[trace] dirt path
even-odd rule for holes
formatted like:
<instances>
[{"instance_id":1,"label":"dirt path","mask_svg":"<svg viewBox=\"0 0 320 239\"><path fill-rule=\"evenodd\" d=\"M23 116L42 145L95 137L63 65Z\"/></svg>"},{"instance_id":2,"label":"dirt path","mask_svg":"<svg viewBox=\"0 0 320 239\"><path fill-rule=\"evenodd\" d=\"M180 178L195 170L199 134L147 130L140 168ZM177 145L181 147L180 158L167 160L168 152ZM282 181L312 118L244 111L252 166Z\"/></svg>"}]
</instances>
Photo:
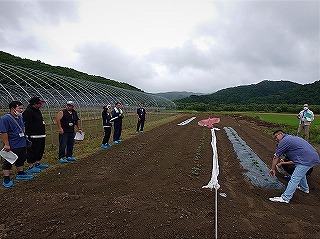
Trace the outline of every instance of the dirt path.
<instances>
[{"instance_id":1,"label":"dirt path","mask_svg":"<svg viewBox=\"0 0 320 239\"><path fill-rule=\"evenodd\" d=\"M210 180L212 155L210 130L197 126L198 120L208 117L208 115L197 116L197 119L184 126L177 126L177 124L193 115L186 115L186 117L164 125L127 140L106 150L99 149L91 156L66 165L59 165L41 173L33 182L17 182L15 187L10 190L0 189L0 238L164 238L214 238L214 192L200 188ZM280 195L281 191L263 189L252 186L243 176L243 170L222 127L227 126L234 128L260 158L268 164L275 148L275 143L270 135L263 134L262 129L268 126L248 121L244 118L237 118L229 116L220 116L221 122L217 125L221 130L216 132L220 168L219 183L221 187L218 192L225 192L227 197L218 196L218 234L220 238L320 238L320 209L319 205L320 191L319 166L310 177L311 194L306 196L301 192L296 192L290 204L280 204L269 202L268 197ZM200 164L199 176L193 174L193 168Z\"/></svg>"}]
</instances>

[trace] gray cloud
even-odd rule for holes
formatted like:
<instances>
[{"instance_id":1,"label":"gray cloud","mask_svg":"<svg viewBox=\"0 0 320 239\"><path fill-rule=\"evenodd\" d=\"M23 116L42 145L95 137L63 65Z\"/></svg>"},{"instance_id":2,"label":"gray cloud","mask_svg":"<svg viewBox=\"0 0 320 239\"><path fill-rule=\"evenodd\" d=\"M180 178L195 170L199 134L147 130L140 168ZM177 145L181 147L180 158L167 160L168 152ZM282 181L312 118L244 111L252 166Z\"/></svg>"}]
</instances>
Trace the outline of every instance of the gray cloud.
<instances>
[{"instance_id":1,"label":"gray cloud","mask_svg":"<svg viewBox=\"0 0 320 239\"><path fill-rule=\"evenodd\" d=\"M7 30L21 30L26 27L31 23L50 24L59 24L61 20L65 19L69 20L78 19L77 11L78 9L78 5L76 1L40 1L42 0L34 1L28 1L6 0L0 0L0 29Z\"/></svg>"},{"instance_id":2,"label":"gray cloud","mask_svg":"<svg viewBox=\"0 0 320 239\"><path fill-rule=\"evenodd\" d=\"M32 29L36 24L45 25L59 25L63 20L74 21L78 19L77 11L78 5L76 1L27 1L5 0L0 0L0 45L8 48L27 49L37 49L39 46L41 36L34 33Z\"/></svg>"},{"instance_id":3,"label":"gray cloud","mask_svg":"<svg viewBox=\"0 0 320 239\"><path fill-rule=\"evenodd\" d=\"M206 92L215 91L222 87L255 83L265 79L279 80L284 79L304 83L308 83L320 79L319 66L320 41L319 36L319 1L303 1L299 2L285 1L281 2L274 1L236 2L221 15L221 19L200 24L194 29L193 40L205 36L214 39L215 43L210 46L209 50L203 51L197 48L194 44L187 42L181 48L167 49L162 49L152 52L147 59L167 66L171 73L184 72L198 72L197 79L190 77L184 80L183 86L189 90L196 88L200 91L199 83L203 85L213 85L209 88L201 88ZM227 2L222 4L231 4Z\"/></svg>"},{"instance_id":4,"label":"gray cloud","mask_svg":"<svg viewBox=\"0 0 320 239\"><path fill-rule=\"evenodd\" d=\"M170 49L163 48L154 50L145 58L152 62L159 64L166 65L171 72L176 72L182 69L192 67L190 68L207 69L212 67L214 59L210 53L200 50L193 42L189 40L183 44L183 46Z\"/></svg>"},{"instance_id":5,"label":"gray cloud","mask_svg":"<svg viewBox=\"0 0 320 239\"><path fill-rule=\"evenodd\" d=\"M188 39L178 46L169 48L160 48L156 46L145 56L135 56L124 51L125 47L112 42L98 39L73 46L78 57L72 62L65 63L63 52L59 52L62 66L66 64L78 70L131 84L148 92L179 91L188 91L210 93L220 89L245 84L257 83L264 79L279 80L283 79L303 83L309 83L320 79L320 36L319 32L320 12L319 1L213 1L215 8L214 19L196 24ZM77 1L9 1L0 1L0 46L4 46L8 49L18 49L26 51L32 49L39 54L39 58L47 52L40 52L45 48L52 50L55 46L48 45L51 39L43 39L32 31L32 27L36 24L63 26L64 22L74 22L79 20L78 12L79 8ZM205 48L198 45L204 38ZM139 34L139 25L135 34ZM101 30L101 37L105 34Z\"/></svg>"},{"instance_id":6,"label":"gray cloud","mask_svg":"<svg viewBox=\"0 0 320 239\"><path fill-rule=\"evenodd\" d=\"M77 52L79 56L76 62L75 66L86 72L90 74L100 75L117 81L124 82L131 84L141 89L144 89L143 85L143 81L147 79L151 78L154 73L150 65L141 58L128 54L122 50L119 46L109 42L102 42L100 43L87 43L83 45L76 47Z\"/></svg>"}]
</instances>

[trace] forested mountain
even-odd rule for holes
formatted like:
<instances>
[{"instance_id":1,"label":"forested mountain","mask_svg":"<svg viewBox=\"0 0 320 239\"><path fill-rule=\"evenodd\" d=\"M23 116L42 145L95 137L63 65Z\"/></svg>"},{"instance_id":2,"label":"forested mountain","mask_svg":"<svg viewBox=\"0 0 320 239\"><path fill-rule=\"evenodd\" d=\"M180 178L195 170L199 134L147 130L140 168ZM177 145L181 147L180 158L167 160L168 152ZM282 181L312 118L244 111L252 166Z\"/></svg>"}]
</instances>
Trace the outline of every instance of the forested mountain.
<instances>
[{"instance_id":1,"label":"forested mountain","mask_svg":"<svg viewBox=\"0 0 320 239\"><path fill-rule=\"evenodd\" d=\"M205 103L209 104L211 103L234 104L302 104L306 102L313 105L320 105L320 81L317 81L311 84L306 84L304 85L288 81L269 81L265 80L257 84L239 86L220 90L212 94L204 95L192 95L189 97L182 99L176 100L177 103Z\"/></svg>"},{"instance_id":2,"label":"forested mountain","mask_svg":"<svg viewBox=\"0 0 320 239\"><path fill-rule=\"evenodd\" d=\"M302 85L283 94L281 98L281 102L292 104L307 102L310 104L315 105L320 105L320 80L318 80L313 83L309 84Z\"/></svg>"},{"instance_id":3,"label":"forested mountain","mask_svg":"<svg viewBox=\"0 0 320 239\"><path fill-rule=\"evenodd\" d=\"M0 51L0 63L5 63L10 65L33 69L42 71L59 75L64 76L80 79L97 82L109 85L130 90L143 91L135 87L126 83L116 81L99 76L91 75L81 72L75 70L70 68L58 66L53 66L44 63L39 60L35 61L14 56L6 52Z\"/></svg>"},{"instance_id":4,"label":"forested mountain","mask_svg":"<svg viewBox=\"0 0 320 239\"><path fill-rule=\"evenodd\" d=\"M156 93L154 94L165 98L166 98L170 100L176 100L188 97L192 95L204 95L200 93L188 92L184 91L182 92L174 91L172 92Z\"/></svg>"}]
</instances>

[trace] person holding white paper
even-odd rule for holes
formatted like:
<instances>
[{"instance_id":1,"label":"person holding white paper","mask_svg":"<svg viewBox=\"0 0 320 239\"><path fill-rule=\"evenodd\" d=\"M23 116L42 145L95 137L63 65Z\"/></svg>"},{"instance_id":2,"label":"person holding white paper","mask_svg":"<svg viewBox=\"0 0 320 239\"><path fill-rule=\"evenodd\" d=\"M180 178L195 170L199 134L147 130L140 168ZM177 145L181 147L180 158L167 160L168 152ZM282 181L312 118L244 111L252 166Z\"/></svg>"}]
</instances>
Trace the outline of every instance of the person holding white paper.
<instances>
[{"instance_id":1,"label":"person holding white paper","mask_svg":"<svg viewBox=\"0 0 320 239\"><path fill-rule=\"evenodd\" d=\"M14 163L17 169L16 180L28 180L33 178L33 174L28 174L24 172L24 164L26 160L26 149L27 145L26 138L24 130L24 123L22 118L22 114L24 107L22 103L18 101L12 101L9 105L10 112L4 115L0 120L0 131L2 135L2 140L4 144L4 150L8 152L11 151L17 155L18 157ZM3 177L2 187L9 188L15 185L10 178L10 171L12 168L12 164L6 160L3 160L3 164L2 166L4 179Z\"/></svg>"},{"instance_id":2,"label":"person holding white paper","mask_svg":"<svg viewBox=\"0 0 320 239\"><path fill-rule=\"evenodd\" d=\"M309 106L306 102L303 106L303 110L301 110L297 116L297 117L299 120L299 126L297 132L298 137L301 133L303 129L304 130L304 134L305 140L309 141L310 127L311 123L314 119L314 114L309 108Z\"/></svg>"},{"instance_id":3,"label":"person holding white paper","mask_svg":"<svg viewBox=\"0 0 320 239\"><path fill-rule=\"evenodd\" d=\"M59 141L59 157L58 161L61 163L67 163L70 161L76 161L76 159L73 155L73 150L75 142L75 133L74 126L77 126L78 130L78 132L82 134L81 123L80 117L79 119L76 109L75 111L74 108L74 102L72 101L67 101L66 106L66 108L58 112L56 119L57 127L58 125Z\"/></svg>"}]
</instances>

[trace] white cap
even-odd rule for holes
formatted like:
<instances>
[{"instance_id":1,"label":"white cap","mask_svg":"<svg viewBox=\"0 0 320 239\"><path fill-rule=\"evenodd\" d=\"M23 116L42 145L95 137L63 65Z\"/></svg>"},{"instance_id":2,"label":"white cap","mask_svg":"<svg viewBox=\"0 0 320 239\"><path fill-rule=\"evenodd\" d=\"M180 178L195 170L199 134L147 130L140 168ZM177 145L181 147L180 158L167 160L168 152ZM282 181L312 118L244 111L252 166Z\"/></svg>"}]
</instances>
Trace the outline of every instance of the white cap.
<instances>
[{"instance_id":1,"label":"white cap","mask_svg":"<svg viewBox=\"0 0 320 239\"><path fill-rule=\"evenodd\" d=\"M67 103L65 104L70 105L74 105L74 102L72 101L67 101Z\"/></svg>"}]
</instances>

